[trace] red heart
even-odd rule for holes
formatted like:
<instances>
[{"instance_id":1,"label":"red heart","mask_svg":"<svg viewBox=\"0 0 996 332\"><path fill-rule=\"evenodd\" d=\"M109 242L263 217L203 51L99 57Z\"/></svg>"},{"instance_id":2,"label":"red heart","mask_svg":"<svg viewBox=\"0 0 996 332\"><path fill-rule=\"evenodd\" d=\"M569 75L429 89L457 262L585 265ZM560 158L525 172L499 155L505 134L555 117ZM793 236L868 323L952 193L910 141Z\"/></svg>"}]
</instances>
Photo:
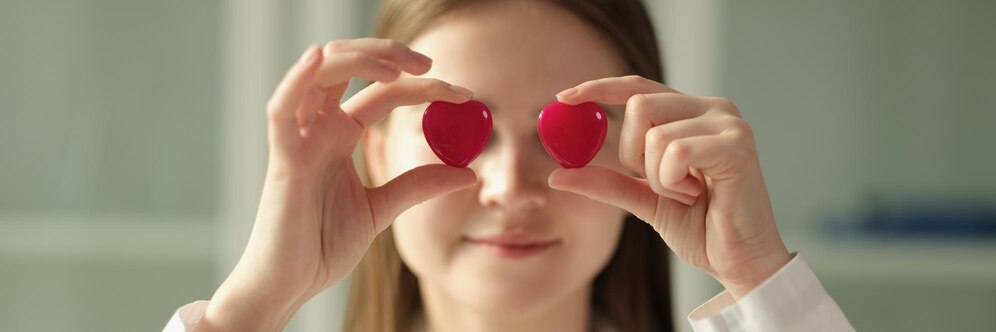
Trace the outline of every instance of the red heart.
<instances>
[{"instance_id":1,"label":"red heart","mask_svg":"<svg viewBox=\"0 0 996 332\"><path fill-rule=\"evenodd\" d=\"M424 112L422 122L424 136L429 146L441 161L448 165L456 167L466 167L482 152L488 141L492 130L492 118L491 113L487 106L480 102L472 100L465 103L457 104L440 101L432 102Z\"/></svg>"},{"instance_id":2,"label":"red heart","mask_svg":"<svg viewBox=\"0 0 996 332\"><path fill-rule=\"evenodd\" d=\"M599 106L591 101L576 105L569 105L556 101L544 107L540 114L538 122L538 129L541 141L547 152L559 163L565 168L577 168L586 166L596 155L604 142L607 131L607 120L605 111Z\"/></svg>"}]
</instances>

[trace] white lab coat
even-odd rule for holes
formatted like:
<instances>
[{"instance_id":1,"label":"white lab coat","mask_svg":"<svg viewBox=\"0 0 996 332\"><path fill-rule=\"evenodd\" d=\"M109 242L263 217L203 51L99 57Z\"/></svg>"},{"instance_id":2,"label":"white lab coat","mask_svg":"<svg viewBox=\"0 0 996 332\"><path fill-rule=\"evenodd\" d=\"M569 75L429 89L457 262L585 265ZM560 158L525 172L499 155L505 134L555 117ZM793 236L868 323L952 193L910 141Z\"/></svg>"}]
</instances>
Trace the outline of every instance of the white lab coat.
<instances>
[{"instance_id":1,"label":"white lab coat","mask_svg":"<svg viewBox=\"0 0 996 332\"><path fill-rule=\"evenodd\" d=\"M726 290L694 310L687 318L695 331L855 331L835 302L826 292L808 265L800 255L796 254L791 261L753 290L736 302ZM209 301L198 301L185 305L177 310L167 324L164 331L175 332L190 331L203 315Z\"/></svg>"}]
</instances>

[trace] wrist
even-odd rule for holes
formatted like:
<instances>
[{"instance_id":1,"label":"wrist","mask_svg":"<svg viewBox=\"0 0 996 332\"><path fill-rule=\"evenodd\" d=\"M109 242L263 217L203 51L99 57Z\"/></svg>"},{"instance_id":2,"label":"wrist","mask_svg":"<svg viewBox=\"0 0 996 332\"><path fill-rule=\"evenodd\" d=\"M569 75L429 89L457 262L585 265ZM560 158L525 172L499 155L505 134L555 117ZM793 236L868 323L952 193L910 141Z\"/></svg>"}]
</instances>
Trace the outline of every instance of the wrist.
<instances>
[{"instance_id":1,"label":"wrist","mask_svg":"<svg viewBox=\"0 0 996 332\"><path fill-rule=\"evenodd\" d=\"M209 303L202 318L192 330L199 332L216 331L264 331L277 330L274 328L275 314L263 311L256 307L246 302L229 300L215 296Z\"/></svg>"},{"instance_id":2,"label":"wrist","mask_svg":"<svg viewBox=\"0 0 996 332\"><path fill-rule=\"evenodd\" d=\"M752 290L759 286L791 261L794 255L789 253L786 249L782 248L781 250L762 256L739 269L737 273L719 277L719 281L736 301Z\"/></svg>"},{"instance_id":3,"label":"wrist","mask_svg":"<svg viewBox=\"0 0 996 332\"><path fill-rule=\"evenodd\" d=\"M249 292L241 292L235 291L223 284L210 300L202 318L195 327L193 331L274 331L281 330L299 306L289 303L285 304L272 301L263 301L253 298Z\"/></svg>"}]
</instances>

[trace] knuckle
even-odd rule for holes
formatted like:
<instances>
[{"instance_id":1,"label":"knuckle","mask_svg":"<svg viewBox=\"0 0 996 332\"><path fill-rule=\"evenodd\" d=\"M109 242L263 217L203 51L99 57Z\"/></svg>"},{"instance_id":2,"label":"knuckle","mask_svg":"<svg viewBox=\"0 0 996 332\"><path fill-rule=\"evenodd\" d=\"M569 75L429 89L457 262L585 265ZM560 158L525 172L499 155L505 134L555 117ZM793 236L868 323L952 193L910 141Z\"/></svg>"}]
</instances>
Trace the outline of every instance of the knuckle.
<instances>
[{"instance_id":1,"label":"knuckle","mask_svg":"<svg viewBox=\"0 0 996 332\"><path fill-rule=\"evenodd\" d=\"M728 99L720 97L709 97L708 100L713 106L713 107L722 111L725 113L739 117L743 116L742 115L736 104Z\"/></svg>"},{"instance_id":2,"label":"knuckle","mask_svg":"<svg viewBox=\"0 0 996 332\"><path fill-rule=\"evenodd\" d=\"M371 89L374 91L381 91L386 90L392 87L392 84L376 81L371 83L370 84L370 85L366 88Z\"/></svg>"},{"instance_id":3,"label":"knuckle","mask_svg":"<svg viewBox=\"0 0 996 332\"><path fill-rule=\"evenodd\" d=\"M741 118L734 118L734 120L730 120L730 123L727 128L731 131L735 138L749 140L753 140L753 130L747 121Z\"/></svg>"},{"instance_id":4,"label":"knuckle","mask_svg":"<svg viewBox=\"0 0 996 332\"><path fill-rule=\"evenodd\" d=\"M349 42L346 40L335 40L328 42L324 47L324 51L327 53L331 53L336 52L342 49L344 45Z\"/></svg>"},{"instance_id":5,"label":"knuckle","mask_svg":"<svg viewBox=\"0 0 996 332\"><path fill-rule=\"evenodd\" d=\"M645 78L639 75L628 75L623 77L624 81L635 84L643 83L647 80Z\"/></svg>"},{"instance_id":6,"label":"knuckle","mask_svg":"<svg viewBox=\"0 0 996 332\"><path fill-rule=\"evenodd\" d=\"M687 158L690 152L690 147L685 143L679 140L669 143L666 149L665 154L671 158L678 159L682 159Z\"/></svg>"},{"instance_id":7,"label":"knuckle","mask_svg":"<svg viewBox=\"0 0 996 332\"><path fill-rule=\"evenodd\" d=\"M391 52L400 54L407 53L408 48L401 43L391 39L381 39L381 47Z\"/></svg>"},{"instance_id":8,"label":"knuckle","mask_svg":"<svg viewBox=\"0 0 996 332\"><path fill-rule=\"evenodd\" d=\"M383 101L389 100L393 94L397 87L394 83L385 83L377 81L372 83L372 84L367 88L371 90L369 92L373 98Z\"/></svg>"},{"instance_id":9,"label":"knuckle","mask_svg":"<svg viewBox=\"0 0 996 332\"><path fill-rule=\"evenodd\" d=\"M408 177L408 188L410 188L412 192L423 192L423 188L425 185L422 178L416 173L411 173Z\"/></svg>"},{"instance_id":10,"label":"knuckle","mask_svg":"<svg viewBox=\"0 0 996 332\"><path fill-rule=\"evenodd\" d=\"M656 144L669 141L671 140L671 133L663 127L655 127L654 129L650 130L647 134L646 138L648 146L651 144Z\"/></svg>"},{"instance_id":11,"label":"knuckle","mask_svg":"<svg viewBox=\"0 0 996 332\"><path fill-rule=\"evenodd\" d=\"M448 88L449 84L435 78L420 78L409 81L407 91L412 94L431 94L429 95L443 94ZM399 83L406 79L399 79Z\"/></svg>"},{"instance_id":12,"label":"knuckle","mask_svg":"<svg viewBox=\"0 0 996 332\"><path fill-rule=\"evenodd\" d=\"M598 80L590 80L579 84L574 87L579 91L595 90L599 89L601 82Z\"/></svg>"},{"instance_id":13,"label":"knuckle","mask_svg":"<svg viewBox=\"0 0 996 332\"><path fill-rule=\"evenodd\" d=\"M360 52L350 52L346 53L343 53L340 55L344 57L344 62L350 66L354 68L359 68L362 66L370 66L379 67L379 66L372 57Z\"/></svg>"},{"instance_id":14,"label":"knuckle","mask_svg":"<svg viewBox=\"0 0 996 332\"><path fill-rule=\"evenodd\" d=\"M637 94L630 97L627 101L626 109L627 113L631 112L638 112L643 109L651 107L653 100L651 96L646 94Z\"/></svg>"},{"instance_id":15,"label":"knuckle","mask_svg":"<svg viewBox=\"0 0 996 332\"><path fill-rule=\"evenodd\" d=\"M745 131L749 131L750 127L747 121L741 118L733 116L725 116L722 121L724 127L728 129Z\"/></svg>"},{"instance_id":16,"label":"knuckle","mask_svg":"<svg viewBox=\"0 0 996 332\"><path fill-rule=\"evenodd\" d=\"M265 108L265 111L267 119L272 122L272 121L276 121L279 117L280 110L279 107L280 107L276 98L272 98L267 101Z\"/></svg>"},{"instance_id":17,"label":"knuckle","mask_svg":"<svg viewBox=\"0 0 996 332\"><path fill-rule=\"evenodd\" d=\"M706 97L707 100L711 103L718 106L724 107L729 105L733 105L731 101L725 98L721 97L712 96L710 97Z\"/></svg>"},{"instance_id":18,"label":"knuckle","mask_svg":"<svg viewBox=\"0 0 996 332\"><path fill-rule=\"evenodd\" d=\"M422 82L423 88L428 89L436 89L441 90L449 88L449 84L439 79L435 78L426 79Z\"/></svg>"}]
</instances>

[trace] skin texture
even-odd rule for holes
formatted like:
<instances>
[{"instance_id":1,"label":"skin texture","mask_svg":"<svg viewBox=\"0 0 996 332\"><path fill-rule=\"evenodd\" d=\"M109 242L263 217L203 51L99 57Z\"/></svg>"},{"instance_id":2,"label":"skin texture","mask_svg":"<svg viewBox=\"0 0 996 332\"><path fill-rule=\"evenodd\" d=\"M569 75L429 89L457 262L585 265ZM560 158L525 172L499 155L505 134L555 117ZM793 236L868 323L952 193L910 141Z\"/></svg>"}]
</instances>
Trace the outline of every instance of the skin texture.
<instances>
[{"instance_id":1,"label":"skin texture","mask_svg":"<svg viewBox=\"0 0 996 332\"><path fill-rule=\"evenodd\" d=\"M744 295L791 259L777 231L750 128L734 104L722 98L688 96L656 82L627 75L619 57L591 28L561 9L538 2L511 1L469 6L439 18L410 45L419 53L395 42L371 39L334 41L322 48L311 46L288 72L266 106L270 155L259 211L247 247L235 269L217 290L196 330L252 331L281 329L303 303L350 274L375 236L390 226L404 262L418 277L430 330L542 330L583 331L588 321L591 280L605 266L617 243L626 210L653 226L676 255L713 276L736 297ZM494 132L488 147L466 170L441 165L425 144L420 129L421 112L429 101L465 102L472 97L489 105L494 115ZM603 149L587 167L565 170L543 151L536 132L538 110L555 99L571 104L592 101L609 106L609 130ZM556 244L536 255L512 260L466 239L512 233L550 240ZM375 188L363 187L350 156L361 139ZM344 103L340 100L351 76L377 82ZM381 128L371 128L390 114L391 120Z\"/></svg>"}]
</instances>

